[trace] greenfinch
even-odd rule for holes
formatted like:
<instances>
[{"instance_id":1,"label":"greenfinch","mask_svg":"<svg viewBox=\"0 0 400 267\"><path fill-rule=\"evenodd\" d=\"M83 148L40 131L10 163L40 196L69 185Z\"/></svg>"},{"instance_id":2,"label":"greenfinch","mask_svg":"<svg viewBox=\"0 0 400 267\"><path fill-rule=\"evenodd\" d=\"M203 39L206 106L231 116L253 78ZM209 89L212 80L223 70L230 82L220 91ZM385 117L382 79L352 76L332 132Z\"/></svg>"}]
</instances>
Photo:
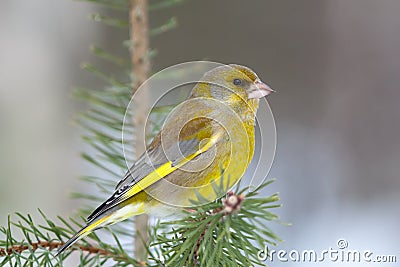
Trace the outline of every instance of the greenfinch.
<instances>
[{"instance_id":1,"label":"greenfinch","mask_svg":"<svg viewBox=\"0 0 400 267\"><path fill-rule=\"evenodd\" d=\"M230 188L242 177L254 154L255 138L255 116L259 103L259 99L270 94L273 90L259 79L256 73L247 67L233 64L216 67L205 73L201 80L196 83L186 101L180 104L168 115L161 130L147 147L145 153L137 160L118 184L113 195L92 212L88 218L86 226L80 230L59 249L57 254L61 253L77 241L95 230L143 213L154 214L167 214L178 208L190 207L198 194L208 201L213 201L218 197L213 189L213 184L217 183L222 176L230 178L224 181L224 188Z\"/></svg>"}]
</instances>

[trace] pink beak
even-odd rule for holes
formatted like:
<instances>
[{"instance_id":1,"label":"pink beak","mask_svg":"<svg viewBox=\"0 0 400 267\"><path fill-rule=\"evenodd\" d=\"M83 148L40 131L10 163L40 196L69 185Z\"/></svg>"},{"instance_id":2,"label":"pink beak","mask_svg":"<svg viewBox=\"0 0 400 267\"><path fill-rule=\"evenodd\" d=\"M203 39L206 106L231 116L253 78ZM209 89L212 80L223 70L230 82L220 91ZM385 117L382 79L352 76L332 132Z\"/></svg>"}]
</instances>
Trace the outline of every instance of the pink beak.
<instances>
[{"instance_id":1,"label":"pink beak","mask_svg":"<svg viewBox=\"0 0 400 267\"><path fill-rule=\"evenodd\" d=\"M266 84L258 80L252 84L248 91L248 98L251 99L259 99L266 96L275 91L272 89Z\"/></svg>"}]
</instances>

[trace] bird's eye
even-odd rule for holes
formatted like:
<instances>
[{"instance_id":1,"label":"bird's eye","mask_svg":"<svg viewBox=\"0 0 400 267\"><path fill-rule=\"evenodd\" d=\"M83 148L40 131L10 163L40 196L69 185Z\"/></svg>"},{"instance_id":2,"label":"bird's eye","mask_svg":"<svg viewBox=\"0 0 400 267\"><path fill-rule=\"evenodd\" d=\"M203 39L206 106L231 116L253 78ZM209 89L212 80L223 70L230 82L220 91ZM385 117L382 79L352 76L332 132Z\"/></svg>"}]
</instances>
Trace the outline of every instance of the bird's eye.
<instances>
[{"instance_id":1,"label":"bird's eye","mask_svg":"<svg viewBox=\"0 0 400 267\"><path fill-rule=\"evenodd\" d=\"M242 81L239 79L234 79L233 82L234 85L238 86L242 84Z\"/></svg>"}]
</instances>

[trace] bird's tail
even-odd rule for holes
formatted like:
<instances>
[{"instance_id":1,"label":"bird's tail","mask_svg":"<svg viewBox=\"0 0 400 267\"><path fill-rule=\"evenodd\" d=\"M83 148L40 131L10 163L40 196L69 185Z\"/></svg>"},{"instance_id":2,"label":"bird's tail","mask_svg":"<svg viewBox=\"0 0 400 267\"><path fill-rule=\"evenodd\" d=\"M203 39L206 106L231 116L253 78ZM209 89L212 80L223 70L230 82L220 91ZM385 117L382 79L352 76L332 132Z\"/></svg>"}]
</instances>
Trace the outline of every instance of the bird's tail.
<instances>
[{"instance_id":1,"label":"bird's tail","mask_svg":"<svg viewBox=\"0 0 400 267\"><path fill-rule=\"evenodd\" d=\"M101 218L95 221L91 222L89 222L86 226L81 229L71 238L59 248L55 256L57 257L59 255L74 244L75 243L95 230L102 227L106 226L108 224L107 221L110 217L110 215Z\"/></svg>"}]
</instances>

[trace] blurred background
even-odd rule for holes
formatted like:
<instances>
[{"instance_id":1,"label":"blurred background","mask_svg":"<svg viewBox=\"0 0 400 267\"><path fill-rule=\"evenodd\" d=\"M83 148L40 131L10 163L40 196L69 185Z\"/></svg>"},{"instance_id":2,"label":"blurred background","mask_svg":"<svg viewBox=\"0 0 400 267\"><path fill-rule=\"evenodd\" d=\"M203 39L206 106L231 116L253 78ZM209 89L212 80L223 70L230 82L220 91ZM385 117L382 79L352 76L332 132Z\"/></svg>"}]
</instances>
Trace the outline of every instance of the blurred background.
<instances>
[{"instance_id":1,"label":"blurred background","mask_svg":"<svg viewBox=\"0 0 400 267\"><path fill-rule=\"evenodd\" d=\"M395 0L348 0L214 1L190 1L178 6L150 13L151 26L160 25L175 15L179 24L175 30L150 39L151 47L159 52L152 62L153 71L186 61L205 59L225 63L239 63L253 68L261 78L277 91L268 100L275 116L278 140L276 155L269 177L278 180L264 191L268 195L279 190L283 207L277 210L283 222L292 222L292 226L272 225L273 229L285 240L274 249L313 249L317 251L332 248L337 249L337 239L346 239L350 249L371 250L376 255L395 255L400 262L397 242L399 237L400 167L400 109L398 104L400 97L400 2ZM92 171L78 155L84 147L80 138L81 130L72 123L76 113L83 108L71 95L74 87L91 87L102 86L98 79L80 69L81 62L93 62L101 67L103 63L89 53L89 44L99 44L103 47L122 50L121 55L129 56L118 41L127 38L127 32L115 30L89 20L87 15L101 11L97 5L67 0L54 1L48 0L27 1L1 0L0 5L0 222L3 226L8 215L15 212L34 213L40 208L51 217L61 214L70 214L80 205L80 201L68 199L70 191L79 190L80 182L75 178ZM362 266L363 263L323 262L323 266ZM272 266L308 266L308 263L286 263L274 262ZM384 266L396 266L394 262Z\"/></svg>"}]
</instances>

